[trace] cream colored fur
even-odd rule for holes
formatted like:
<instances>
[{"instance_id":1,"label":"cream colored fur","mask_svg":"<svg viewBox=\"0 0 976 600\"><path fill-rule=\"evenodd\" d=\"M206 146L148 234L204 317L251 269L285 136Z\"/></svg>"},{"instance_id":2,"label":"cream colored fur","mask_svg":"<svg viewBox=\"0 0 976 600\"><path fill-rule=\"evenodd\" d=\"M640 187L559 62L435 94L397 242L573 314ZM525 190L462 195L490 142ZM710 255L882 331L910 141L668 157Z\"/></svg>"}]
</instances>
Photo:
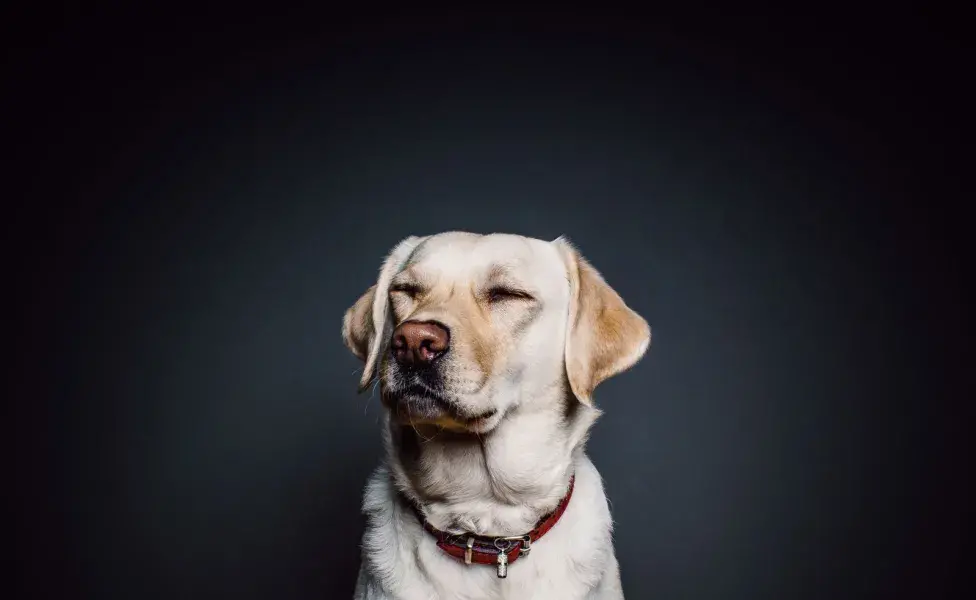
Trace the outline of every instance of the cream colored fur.
<instances>
[{"instance_id":1,"label":"cream colored fur","mask_svg":"<svg viewBox=\"0 0 976 600\"><path fill-rule=\"evenodd\" d=\"M461 421L405 422L393 411L384 411L382 432L387 458L367 484L363 507L369 521L363 539L363 559L355 594L356 599L481 599L558 600L623 598L611 536L612 522L600 475L584 451L585 438L599 414L591 396L598 383L636 364L650 345L650 329L566 240L545 241L506 234L481 235L451 232L422 238L409 237L394 248L382 266L377 282L348 310L343 321L343 338L350 350L365 362L361 390L377 382L382 393L396 387L391 374L389 344L395 326L405 320L437 320L451 329L451 349L445 357L445 389L449 400L461 417L495 411L491 416ZM498 536L524 534L559 503L575 473L574 494L560 522L532 547L531 553L511 565L506 579L498 578L492 566L463 564L439 549L397 492L419 504L430 522L440 530ZM493 301L488 289L499 283L528 293L526 298Z\"/></svg>"}]
</instances>

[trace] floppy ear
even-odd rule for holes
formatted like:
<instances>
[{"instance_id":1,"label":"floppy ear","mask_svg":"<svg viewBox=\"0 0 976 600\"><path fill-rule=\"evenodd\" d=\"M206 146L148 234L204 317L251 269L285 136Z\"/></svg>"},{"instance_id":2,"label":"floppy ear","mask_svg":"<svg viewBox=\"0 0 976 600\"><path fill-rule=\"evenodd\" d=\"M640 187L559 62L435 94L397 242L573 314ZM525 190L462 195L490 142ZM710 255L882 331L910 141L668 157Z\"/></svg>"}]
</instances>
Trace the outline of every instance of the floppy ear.
<instances>
[{"instance_id":1,"label":"floppy ear","mask_svg":"<svg viewBox=\"0 0 976 600\"><path fill-rule=\"evenodd\" d=\"M360 391L365 390L376 376L381 352L388 343L392 327L392 316L389 310L389 288L391 280L400 270L414 250L424 238L411 236L398 243L389 254L381 267L377 283L372 286L346 311L343 319L342 332L344 342L354 355L366 363L359 386Z\"/></svg>"},{"instance_id":2,"label":"floppy ear","mask_svg":"<svg viewBox=\"0 0 976 600\"><path fill-rule=\"evenodd\" d=\"M642 358L650 345L651 331L647 322L627 305L619 295L605 281L598 271L584 259L568 240L562 237L553 242L559 249L565 262L570 283L570 303L565 345L565 361L568 379L574 395L585 405L592 406L592 392L601 382L630 368Z\"/></svg>"},{"instance_id":3,"label":"floppy ear","mask_svg":"<svg viewBox=\"0 0 976 600\"><path fill-rule=\"evenodd\" d=\"M365 362L368 356L371 341L374 336L374 329L372 319L372 310L376 285L374 284L358 299L354 305L345 312L343 319L342 330L343 340L348 349L358 358Z\"/></svg>"}]
</instances>

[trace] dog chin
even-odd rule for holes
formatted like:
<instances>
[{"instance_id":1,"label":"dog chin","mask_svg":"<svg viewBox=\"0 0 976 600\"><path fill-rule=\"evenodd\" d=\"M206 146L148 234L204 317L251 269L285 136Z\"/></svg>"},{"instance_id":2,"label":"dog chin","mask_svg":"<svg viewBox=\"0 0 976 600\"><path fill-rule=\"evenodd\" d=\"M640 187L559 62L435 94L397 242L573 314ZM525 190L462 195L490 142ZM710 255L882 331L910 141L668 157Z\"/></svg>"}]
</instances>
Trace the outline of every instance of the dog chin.
<instances>
[{"instance_id":1,"label":"dog chin","mask_svg":"<svg viewBox=\"0 0 976 600\"><path fill-rule=\"evenodd\" d=\"M494 428L500 420L500 416L493 410L477 415L469 416L458 410L448 400L428 394L403 393L405 394L385 394L384 400L395 422L407 426L429 426L454 432L484 434Z\"/></svg>"}]
</instances>

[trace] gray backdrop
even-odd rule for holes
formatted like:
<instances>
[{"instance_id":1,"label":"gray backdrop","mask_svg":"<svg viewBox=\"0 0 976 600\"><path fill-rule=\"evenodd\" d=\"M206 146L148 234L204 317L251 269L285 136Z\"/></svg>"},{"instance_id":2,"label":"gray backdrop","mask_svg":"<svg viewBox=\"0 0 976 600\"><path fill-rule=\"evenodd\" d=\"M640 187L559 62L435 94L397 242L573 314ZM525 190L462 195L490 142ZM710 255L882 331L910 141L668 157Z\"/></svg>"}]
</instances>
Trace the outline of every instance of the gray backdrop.
<instances>
[{"instance_id":1,"label":"gray backdrop","mask_svg":"<svg viewBox=\"0 0 976 600\"><path fill-rule=\"evenodd\" d=\"M297 36L223 46L202 35L178 42L132 25L114 51L95 52L78 33L62 32L61 59L37 52L23 82L59 78L42 94L47 114L32 123L23 153L43 166L25 203L37 228L10 256L36 258L18 323L25 334L16 366L23 396L14 438L21 463L17 502L37 517L25 518L18 570L36 594L69 590L102 598L347 598L358 567L360 491L379 458L378 401L355 393L360 365L340 343L342 312L372 283L385 251L404 236L454 229L511 232L549 239L566 233L654 328L653 347L637 368L599 387L596 400L606 410L588 445L611 499L624 586L630 598L861 598L915 589L946 591L953 554L924 583L918 554L946 532L931 525L954 506L926 503L941 474L930 459L947 436L933 434L937 384L922 384L941 356L932 336L963 313L952 283L958 261L926 262L922 254L941 250L928 203L905 204L916 183L884 120L915 106L878 80L857 75L863 52L844 63L795 49L787 58L744 37L738 53L718 41L637 35L428 35L377 31L324 47Z\"/></svg>"}]
</instances>

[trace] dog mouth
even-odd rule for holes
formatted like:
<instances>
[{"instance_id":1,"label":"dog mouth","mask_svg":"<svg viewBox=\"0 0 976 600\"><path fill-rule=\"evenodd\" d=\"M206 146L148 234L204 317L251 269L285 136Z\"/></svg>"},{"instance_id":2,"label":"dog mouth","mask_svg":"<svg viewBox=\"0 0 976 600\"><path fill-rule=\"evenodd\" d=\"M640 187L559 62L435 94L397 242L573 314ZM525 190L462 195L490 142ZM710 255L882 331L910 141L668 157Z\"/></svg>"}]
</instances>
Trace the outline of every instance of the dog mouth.
<instances>
[{"instance_id":1,"label":"dog mouth","mask_svg":"<svg viewBox=\"0 0 976 600\"><path fill-rule=\"evenodd\" d=\"M456 404L444 395L421 384L415 384L393 391L384 391L383 398L397 420L405 424L431 424L450 429L466 429L494 416L498 411L493 409L473 415L459 409Z\"/></svg>"}]
</instances>

